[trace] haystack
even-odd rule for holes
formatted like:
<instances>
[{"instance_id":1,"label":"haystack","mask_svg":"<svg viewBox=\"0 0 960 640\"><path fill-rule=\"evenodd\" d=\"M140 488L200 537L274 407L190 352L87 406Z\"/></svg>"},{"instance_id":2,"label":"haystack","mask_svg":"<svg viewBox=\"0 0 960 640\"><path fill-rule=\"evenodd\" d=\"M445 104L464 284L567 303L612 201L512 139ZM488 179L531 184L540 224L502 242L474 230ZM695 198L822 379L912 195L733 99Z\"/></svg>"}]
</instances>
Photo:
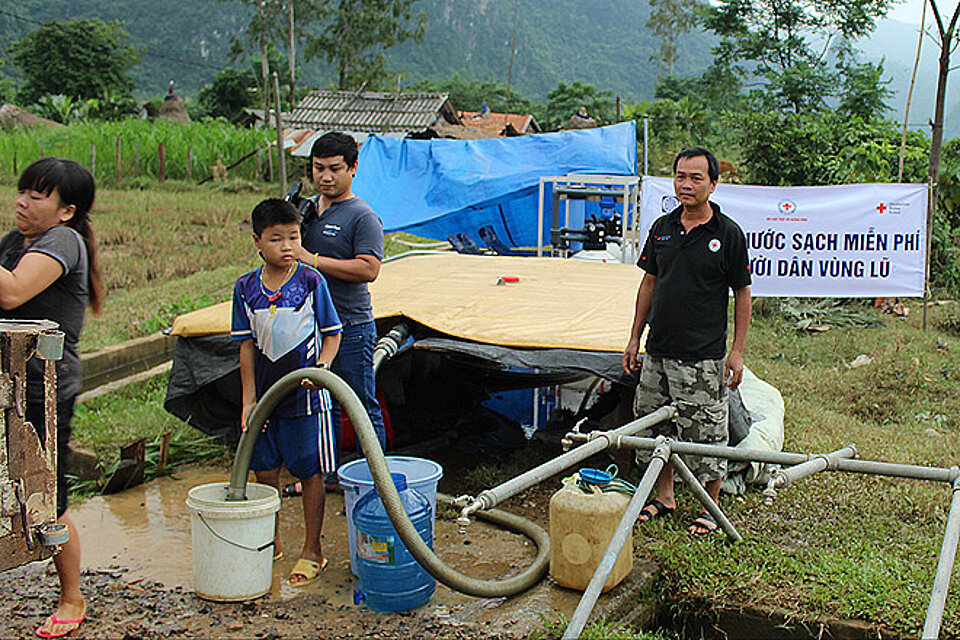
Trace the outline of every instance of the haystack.
<instances>
[{"instance_id":1,"label":"haystack","mask_svg":"<svg viewBox=\"0 0 960 640\"><path fill-rule=\"evenodd\" d=\"M12 130L18 127L29 128L37 126L56 127L64 126L59 123L34 115L23 109L11 104L3 104L0 108L0 128L7 130Z\"/></svg>"},{"instance_id":2,"label":"haystack","mask_svg":"<svg viewBox=\"0 0 960 640\"><path fill-rule=\"evenodd\" d=\"M564 126L564 130L570 130L594 128L598 126L597 122L594 118L590 117L585 107L581 106L577 113L573 114L569 119Z\"/></svg>"},{"instance_id":3,"label":"haystack","mask_svg":"<svg viewBox=\"0 0 960 640\"><path fill-rule=\"evenodd\" d=\"M158 117L174 121L186 123L190 122L190 118L188 114L182 99L173 92L173 81L169 82L168 93L160 107Z\"/></svg>"}]
</instances>

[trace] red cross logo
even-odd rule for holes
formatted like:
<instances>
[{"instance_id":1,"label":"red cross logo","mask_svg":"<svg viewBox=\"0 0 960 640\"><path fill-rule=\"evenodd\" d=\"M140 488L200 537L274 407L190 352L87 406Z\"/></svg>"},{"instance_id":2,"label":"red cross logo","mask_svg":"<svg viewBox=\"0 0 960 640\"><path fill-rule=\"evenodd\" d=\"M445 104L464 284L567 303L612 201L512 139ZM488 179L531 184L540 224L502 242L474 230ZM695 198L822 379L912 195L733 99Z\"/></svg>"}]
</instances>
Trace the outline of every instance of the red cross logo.
<instances>
[{"instance_id":1,"label":"red cross logo","mask_svg":"<svg viewBox=\"0 0 960 640\"><path fill-rule=\"evenodd\" d=\"M796 204L789 200L785 200L778 203L778 208L781 214L786 215L791 215L796 209Z\"/></svg>"},{"instance_id":2,"label":"red cross logo","mask_svg":"<svg viewBox=\"0 0 960 640\"><path fill-rule=\"evenodd\" d=\"M888 207L883 203L881 202L876 208L881 215L886 211Z\"/></svg>"}]
</instances>

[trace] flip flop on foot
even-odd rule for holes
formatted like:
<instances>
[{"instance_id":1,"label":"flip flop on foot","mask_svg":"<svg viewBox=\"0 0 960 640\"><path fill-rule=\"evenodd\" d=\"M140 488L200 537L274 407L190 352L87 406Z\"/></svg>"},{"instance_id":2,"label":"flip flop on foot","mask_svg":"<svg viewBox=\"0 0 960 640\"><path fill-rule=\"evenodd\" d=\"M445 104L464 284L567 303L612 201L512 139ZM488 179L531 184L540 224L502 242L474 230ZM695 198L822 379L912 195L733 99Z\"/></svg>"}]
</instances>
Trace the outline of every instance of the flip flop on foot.
<instances>
[{"instance_id":1,"label":"flip flop on foot","mask_svg":"<svg viewBox=\"0 0 960 640\"><path fill-rule=\"evenodd\" d=\"M658 500L654 499L643 508L638 516L637 521L643 523L659 518L668 516L675 511L675 507L668 507Z\"/></svg>"},{"instance_id":2,"label":"flip flop on foot","mask_svg":"<svg viewBox=\"0 0 960 640\"><path fill-rule=\"evenodd\" d=\"M76 630L85 619L85 614L75 619L58 619L55 613L48 617L50 629L45 629L45 625L42 625L36 629L36 635L42 638L54 638L64 636Z\"/></svg>"},{"instance_id":3,"label":"flip flop on foot","mask_svg":"<svg viewBox=\"0 0 960 640\"><path fill-rule=\"evenodd\" d=\"M718 525L712 514L708 512L702 512L697 518L693 520L688 530L691 533L698 535L707 535L713 533L718 529Z\"/></svg>"},{"instance_id":4,"label":"flip flop on foot","mask_svg":"<svg viewBox=\"0 0 960 640\"><path fill-rule=\"evenodd\" d=\"M294 482L288 484L284 486L281 492L282 497L294 497L302 495L302 486L300 482Z\"/></svg>"},{"instance_id":5,"label":"flip flop on foot","mask_svg":"<svg viewBox=\"0 0 960 640\"><path fill-rule=\"evenodd\" d=\"M316 580L328 565L328 559L325 557L319 562L314 561L303 558L299 558L295 564L289 576L288 581L290 585L297 587L302 587Z\"/></svg>"}]
</instances>

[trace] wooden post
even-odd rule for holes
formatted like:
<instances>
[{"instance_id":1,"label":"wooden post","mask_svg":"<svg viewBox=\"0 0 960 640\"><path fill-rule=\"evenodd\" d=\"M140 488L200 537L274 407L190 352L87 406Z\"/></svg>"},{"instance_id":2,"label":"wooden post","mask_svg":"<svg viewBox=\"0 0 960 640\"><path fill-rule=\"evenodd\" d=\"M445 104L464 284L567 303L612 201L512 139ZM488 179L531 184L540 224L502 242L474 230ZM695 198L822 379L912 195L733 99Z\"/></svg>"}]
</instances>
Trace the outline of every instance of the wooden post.
<instances>
[{"instance_id":1,"label":"wooden post","mask_svg":"<svg viewBox=\"0 0 960 640\"><path fill-rule=\"evenodd\" d=\"M268 181L273 183L274 179L274 167L273 152L268 143L266 151L267 151L268 173Z\"/></svg>"},{"instance_id":2,"label":"wooden post","mask_svg":"<svg viewBox=\"0 0 960 640\"><path fill-rule=\"evenodd\" d=\"M139 142L135 142L134 153L134 175L135 177L139 175Z\"/></svg>"},{"instance_id":3,"label":"wooden post","mask_svg":"<svg viewBox=\"0 0 960 640\"><path fill-rule=\"evenodd\" d=\"M159 476L164 474L165 469L168 459L172 432L168 430L163 433L162 436L161 445L156 475Z\"/></svg>"},{"instance_id":4,"label":"wooden post","mask_svg":"<svg viewBox=\"0 0 960 640\"><path fill-rule=\"evenodd\" d=\"M283 145L281 106L280 91L279 86L278 75L275 70L272 75L274 93L275 95L277 148L281 187L281 195L287 193L287 178L285 160Z\"/></svg>"},{"instance_id":5,"label":"wooden post","mask_svg":"<svg viewBox=\"0 0 960 640\"><path fill-rule=\"evenodd\" d=\"M158 174L158 180L162 183L165 179L165 152L164 143L160 142L158 145L158 161L159 165Z\"/></svg>"},{"instance_id":6,"label":"wooden post","mask_svg":"<svg viewBox=\"0 0 960 640\"><path fill-rule=\"evenodd\" d=\"M116 161L116 179L118 183L121 178L121 137L117 135L116 142L116 153L115 157Z\"/></svg>"},{"instance_id":7,"label":"wooden post","mask_svg":"<svg viewBox=\"0 0 960 640\"><path fill-rule=\"evenodd\" d=\"M40 158L45 157L44 148L44 143L42 140L39 142L40 150Z\"/></svg>"},{"instance_id":8,"label":"wooden post","mask_svg":"<svg viewBox=\"0 0 960 640\"><path fill-rule=\"evenodd\" d=\"M95 143L91 143L90 152L90 171L91 175L95 175L95 166L96 156L95 147Z\"/></svg>"},{"instance_id":9,"label":"wooden post","mask_svg":"<svg viewBox=\"0 0 960 640\"><path fill-rule=\"evenodd\" d=\"M256 171L257 179L263 181L264 176L263 171L263 157L262 148L257 150L256 161Z\"/></svg>"},{"instance_id":10,"label":"wooden post","mask_svg":"<svg viewBox=\"0 0 960 640\"><path fill-rule=\"evenodd\" d=\"M188 159L187 174L188 180L192 180L192 167L194 158L193 153L193 147L191 144L188 149Z\"/></svg>"}]
</instances>

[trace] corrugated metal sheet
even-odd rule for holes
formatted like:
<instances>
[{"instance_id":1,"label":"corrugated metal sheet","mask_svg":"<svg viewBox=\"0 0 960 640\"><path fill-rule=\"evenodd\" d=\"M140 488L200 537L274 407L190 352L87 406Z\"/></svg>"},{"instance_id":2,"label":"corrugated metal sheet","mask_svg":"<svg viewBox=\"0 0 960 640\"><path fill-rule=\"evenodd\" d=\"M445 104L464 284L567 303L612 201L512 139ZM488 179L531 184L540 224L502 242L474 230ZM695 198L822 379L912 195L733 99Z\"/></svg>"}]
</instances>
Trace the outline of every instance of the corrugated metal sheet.
<instances>
[{"instance_id":1,"label":"corrugated metal sheet","mask_svg":"<svg viewBox=\"0 0 960 640\"><path fill-rule=\"evenodd\" d=\"M448 103L449 93L392 93L324 91L313 91L303 98L291 114L286 124L294 128L307 128L315 130L348 130L381 133L419 131L427 128L448 112L453 113L452 107Z\"/></svg>"}]
</instances>

